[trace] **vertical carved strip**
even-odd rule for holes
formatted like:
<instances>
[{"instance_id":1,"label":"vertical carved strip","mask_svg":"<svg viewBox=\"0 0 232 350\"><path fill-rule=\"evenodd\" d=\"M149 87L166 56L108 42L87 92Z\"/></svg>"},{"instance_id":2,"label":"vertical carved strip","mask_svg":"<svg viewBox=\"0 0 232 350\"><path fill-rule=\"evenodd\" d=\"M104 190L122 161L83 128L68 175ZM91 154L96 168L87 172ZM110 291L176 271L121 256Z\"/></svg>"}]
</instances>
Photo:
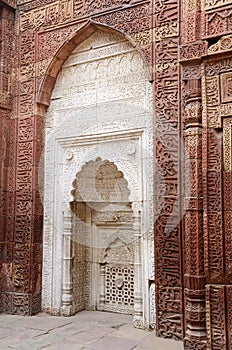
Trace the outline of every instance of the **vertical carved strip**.
<instances>
[{"instance_id":1,"label":"vertical carved strip","mask_svg":"<svg viewBox=\"0 0 232 350\"><path fill-rule=\"evenodd\" d=\"M199 0L184 0L186 1L182 1L183 13L183 25L182 23L183 42L188 43L190 43L201 39L201 1Z\"/></svg>"},{"instance_id":2,"label":"vertical carved strip","mask_svg":"<svg viewBox=\"0 0 232 350\"><path fill-rule=\"evenodd\" d=\"M203 129L203 143L202 147L203 155L203 185L204 199L203 203L204 211L204 225L205 247L205 274L206 272L207 283L223 283L224 275L224 239L222 223L222 166L222 149L221 151L222 136L219 128L220 126L220 122L218 112L218 106L220 101L219 82L219 78L211 75L210 77L204 77L202 84L204 94Z\"/></svg>"},{"instance_id":3,"label":"vertical carved strip","mask_svg":"<svg viewBox=\"0 0 232 350\"><path fill-rule=\"evenodd\" d=\"M232 347L232 286L227 286L226 291L226 298L227 316L227 325L228 343L228 349L231 349Z\"/></svg>"},{"instance_id":4,"label":"vertical carved strip","mask_svg":"<svg viewBox=\"0 0 232 350\"><path fill-rule=\"evenodd\" d=\"M224 154L223 189L223 204L224 224L225 246L225 264L226 282L231 284L232 274L232 239L231 241L232 233L232 118L228 117L223 119L223 148ZM226 297L227 317L226 321L227 325L227 337L228 343L227 348L230 349L232 348L232 287L227 285L226 290ZM228 89L229 84L225 84L223 87ZM228 95L231 96L230 92Z\"/></svg>"},{"instance_id":5,"label":"vertical carved strip","mask_svg":"<svg viewBox=\"0 0 232 350\"><path fill-rule=\"evenodd\" d=\"M227 281L231 281L232 275L232 239L231 241L232 233L232 171L228 171L223 173L223 192L224 198L223 196L224 204L224 224L225 244L225 267L226 279Z\"/></svg>"},{"instance_id":6,"label":"vertical carved strip","mask_svg":"<svg viewBox=\"0 0 232 350\"><path fill-rule=\"evenodd\" d=\"M226 313L225 305L226 301L225 297L226 287L224 286L209 285L206 289L206 296L207 328L207 335L208 333L207 342L207 349L214 350L225 350L229 349L226 345L226 317L225 313Z\"/></svg>"},{"instance_id":7,"label":"vertical carved strip","mask_svg":"<svg viewBox=\"0 0 232 350\"><path fill-rule=\"evenodd\" d=\"M222 115L228 115L229 105L225 105L228 101L228 90L229 74L224 74L225 68L225 61L220 62L219 66L212 62L206 63L206 75L203 80L204 101L203 136L203 168L204 210L205 252L205 270L207 282L206 305L207 303L207 343L208 349L230 349L230 330L231 320L230 307L227 302L230 299L229 290L226 284L231 284L231 223L228 214L231 209L231 198L226 189L230 182L230 177L229 172L223 170L223 157L224 159L224 170L226 170L227 162L225 161L226 155L225 149L226 121L228 121L228 116L222 119ZM222 149L222 141L224 141L224 155ZM223 123L223 134L221 129Z\"/></svg>"},{"instance_id":8,"label":"vertical carved strip","mask_svg":"<svg viewBox=\"0 0 232 350\"><path fill-rule=\"evenodd\" d=\"M219 283L223 281L223 277L225 273L224 268L224 238L222 224L222 187L221 164L221 156L219 140L216 135L216 132L208 130L203 130L203 137L204 160L203 165L204 191L205 229L205 246L206 252L205 256L206 262L206 275L208 283Z\"/></svg>"},{"instance_id":9,"label":"vertical carved strip","mask_svg":"<svg viewBox=\"0 0 232 350\"><path fill-rule=\"evenodd\" d=\"M155 133L156 167L155 172L157 176L155 188L155 203L157 203L155 211L156 271L157 319L157 334L165 338L181 339L183 335L182 304L182 274L180 218L180 203L179 199L180 191L179 183L180 177L178 163L180 159L179 136L179 81L178 48L179 23L178 12L178 1L155 1L154 11L155 25L155 108L156 115L155 120Z\"/></svg>"},{"instance_id":10,"label":"vertical carved strip","mask_svg":"<svg viewBox=\"0 0 232 350\"><path fill-rule=\"evenodd\" d=\"M1 4L0 13L1 30L0 37L1 44L0 55L0 109L12 109L12 95L11 82L13 50L13 44L12 46L14 32L13 31L14 11L6 6Z\"/></svg>"}]
</instances>

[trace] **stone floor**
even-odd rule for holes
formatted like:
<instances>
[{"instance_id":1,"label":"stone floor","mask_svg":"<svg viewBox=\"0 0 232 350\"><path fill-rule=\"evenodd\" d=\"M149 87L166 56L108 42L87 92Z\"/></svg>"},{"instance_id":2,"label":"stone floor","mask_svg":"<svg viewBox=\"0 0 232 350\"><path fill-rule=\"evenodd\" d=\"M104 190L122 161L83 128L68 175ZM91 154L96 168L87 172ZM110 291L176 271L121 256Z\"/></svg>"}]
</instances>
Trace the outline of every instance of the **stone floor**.
<instances>
[{"instance_id":1,"label":"stone floor","mask_svg":"<svg viewBox=\"0 0 232 350\"><path fill-rule=\"evenodd\" d=\"M156 338L154 332L140 330L133 328L131 316L108 313L84 311L71 318L58 317L54 317L43 314L31 317L25 317L6 315L0 315L0 349L35 350L39 349L52 350L128 350L132 349L141 350L183 350L182 343L164 339Z\"/></svg>"}]
</instances>

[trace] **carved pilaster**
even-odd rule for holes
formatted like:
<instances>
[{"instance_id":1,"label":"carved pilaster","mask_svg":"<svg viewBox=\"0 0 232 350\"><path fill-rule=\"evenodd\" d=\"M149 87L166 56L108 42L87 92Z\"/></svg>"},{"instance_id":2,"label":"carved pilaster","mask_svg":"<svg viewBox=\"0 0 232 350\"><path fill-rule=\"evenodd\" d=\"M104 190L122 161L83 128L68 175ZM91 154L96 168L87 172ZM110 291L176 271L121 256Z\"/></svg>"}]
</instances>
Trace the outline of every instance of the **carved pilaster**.
<instances>
[{"instance_id":1,"label":"carved pilaster","mask_svg":"<svg viewBox=\"0 0 232 350\"><path fill-rule=\"evenodd\" d=\"M134 318L133 322L135 327L138 328L142 328L144 327L143 316L143 309L142 286L142 280L141 251L141 221L140 212L137 207L138 206L135 202L133 206L134 214L134 223L133 227L134 235L134 261L135 277L135 281L134 288L135 286L134 295Z\"/></svg>"},{"instance_id":2,"label":"carved pilaster","mask_svg":"<svg viewBox=\"0 0 232 350\"><path fill-rule=\"evenodd\" d=\"M106 265L107 264L104 263L100 264L100 300L99 300L100 302L99 309L103 311L104 310L105 296L105 273Z\"/></svg>"},{"instance_id":3,"label":"carved pilaster","mask_svg":"<svg viewBox=\"0 0 232 350\"><path fill-rule=\"evenodd\" d=\"M66 316L72 316L75 312L73 304L73 292L72 277L71 273L73 256L72 247L72 213L68 210L64 213L63 222L63 266L62 289L62 305L60 309L61 315Z\"/></svg>"},{"instance_id":4,"label":"carved pilaster","mask_svg":"<svg viewBox=\"0 0 232 350\"><path fill-rule=\"evenodd\" d=\"M184 229L185 233L184 242L185 263L184 270L185 322L185 349L191 350L196 349L206 349L205 301L205 290L204 261L203 257L204 251L203 228L203 207L202 178L202 112L201 89L201 79L192 79L185 80L185 88L184 119L184 137L186 154L185 157L185 189L184 208L185 212Z\"/></svg>"}]
</instances>

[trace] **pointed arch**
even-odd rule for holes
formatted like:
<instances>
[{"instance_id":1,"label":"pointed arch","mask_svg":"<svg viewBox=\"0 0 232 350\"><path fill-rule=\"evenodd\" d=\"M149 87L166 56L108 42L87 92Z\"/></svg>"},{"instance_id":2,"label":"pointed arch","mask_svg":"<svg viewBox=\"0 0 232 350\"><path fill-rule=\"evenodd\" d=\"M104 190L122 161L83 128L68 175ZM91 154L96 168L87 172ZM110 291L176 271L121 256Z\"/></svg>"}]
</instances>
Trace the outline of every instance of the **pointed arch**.
<instances>
[{"instance_id":1,"label":"pointed arch","mask_svg":"<svg viewBox=\"0 0 232 350\"><path fill-rule=\"evenodd\" d=\"M64 42L52 59L42 80L40 84L37 96L37 103L44 106L48 107L50 103L51 96L55 85L58 74L61 69L63 64L70 55L74 49L87 39L98 30L104 31L110 33L119 33L125 36L125 40L126 38L138 52L143 60L146 68L146 60L142 51L133 39L125 33L114 28L89 20L91 21L86 22L81 28L80 27L70 40ZM147 72L148 78L149 80L149 72Z\"/></svg>"}]
</instances>

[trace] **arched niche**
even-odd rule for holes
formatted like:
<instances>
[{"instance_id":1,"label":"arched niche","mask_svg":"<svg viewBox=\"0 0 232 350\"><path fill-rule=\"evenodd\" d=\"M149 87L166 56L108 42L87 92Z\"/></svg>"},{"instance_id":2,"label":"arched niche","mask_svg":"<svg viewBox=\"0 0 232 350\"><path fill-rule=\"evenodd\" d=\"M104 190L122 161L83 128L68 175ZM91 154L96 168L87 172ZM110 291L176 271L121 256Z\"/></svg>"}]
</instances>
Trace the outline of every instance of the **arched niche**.
<instances>
[{"instance_id":1,"label":"arched niche","mask_svg":"<svg viewBox=\"0 0 232 350\"><path fill-rule=\"evenodd\" d=\"M83 35L84 41L76 43L64 58L58 76L54 73L54 87L46 115L44 163L45 167L44 180L44 239L43 284L43 310L56 315L62 314L71 315L78 310L73 307L72 282L73 246L75 221L78 217L69 207L74 200L73 191L73 181L89 162L95 162L100 159L123 174L121 186L125 188L125 199L128 195L128 204L133 217L131 228L136 238L136 253L137 268L135 272L137 308L134 312L134 322L137 327L148 327L152 323L150 310L154 309L149 289L154 280L154 265L153 208L153 126L152 87L148 79L146 68L138 51L121 33L90 26L87 35ZM91 223L86 222L88 227L100 227L94 218ZM44 87L41 91L46 91L46 79Z\"/></svg>"},{"instance_id":2,"label":"arched niche","mask_svg":"<svg viewBox=\"0 0 232 350\"><path fill-rule=\"evenodd\" d=\"M135 290L138 285L136 278L142 274L137 268L141 269L140 255L136 254L138 248L135 244L137 238L134 234L134 226L136 214L133 210L133 203L129 203L129 194L128 183L123 174L112 161L98 159L87 162L77 174L73 185L74 189L72 192L73 200L70 204L72 221L70 232L72 243L72 250L70 250L70 259L73 255L72 267L70 271L70 291L63 287L62 301L64 301L62 306L63 310L67 310L67 299L72 295L69 307L74 313L83 309L116 312L121 313L134 314L134 310L141 310L141 301L137 302L135 295L141 294L141 290ZM63 262L63 271L69 270L67 255ZM141 221L137 218L139 226ZM139 246L142 244L139 238Z\"/></svg>"}]
</instances>

